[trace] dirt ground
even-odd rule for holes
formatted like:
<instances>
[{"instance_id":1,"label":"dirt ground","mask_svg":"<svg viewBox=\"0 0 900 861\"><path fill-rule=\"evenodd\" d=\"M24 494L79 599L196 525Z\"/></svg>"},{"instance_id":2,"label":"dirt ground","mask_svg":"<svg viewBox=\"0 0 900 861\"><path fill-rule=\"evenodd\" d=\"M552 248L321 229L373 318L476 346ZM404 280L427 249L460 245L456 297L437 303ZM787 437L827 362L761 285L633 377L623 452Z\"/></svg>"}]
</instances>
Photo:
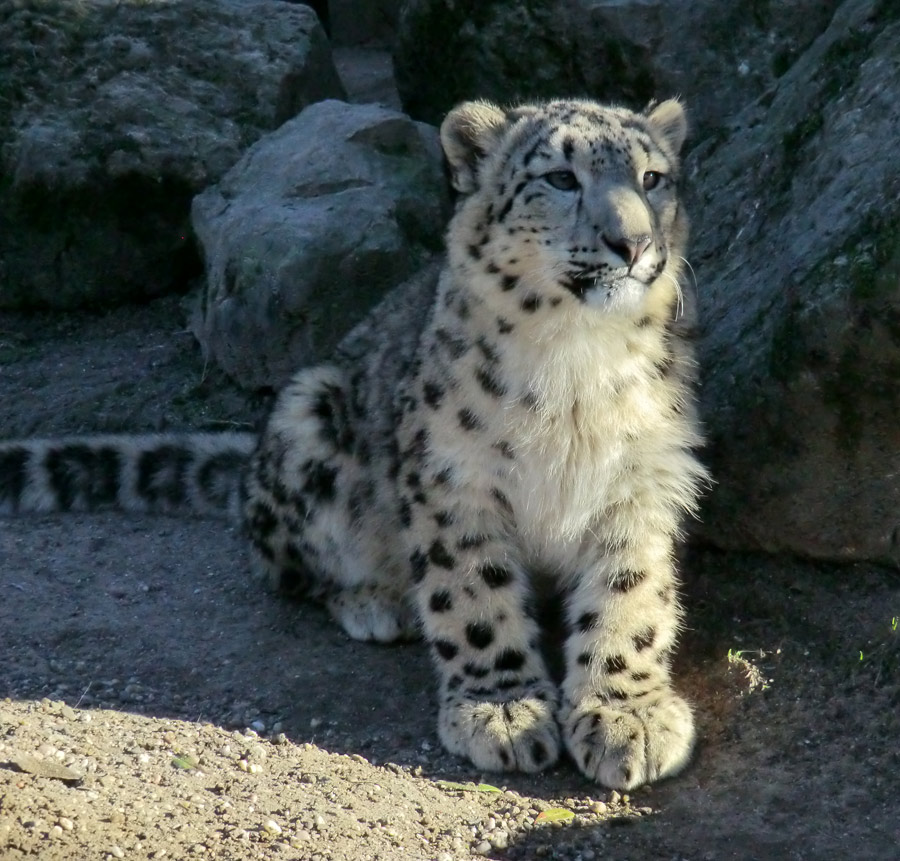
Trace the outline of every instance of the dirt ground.
<instances>
[{"instance_id":1,"label":"dirt ground","mask_svg":"<svg viewBox=\"0 0 900 861\"><path fill-rule=\"evenodd\" d=\"M687 621L677 664L678 683L695 703L701 737L694 762L681 776L624 797L587 783L567 760L538 777L483 773L441 750L435 731L436 704L428 657L422 645L379 647L351 642L318 608L279 600L250 579L243 545L232 527L218 521L103 515L4 519L0 529L0 858L75 861L112 858L321 859L453 859L477 856L500 859L896 859L900 845L900 580L896 572L864 566L839 567L689 548L683 564ZM254 426L266 403L248 398L202 362L177 298L144 307L70 317L4 315L0 321L0 424L6 437L70 432ZM556 809L575 816L553 822Z\"/></svg>"}]
</instances>

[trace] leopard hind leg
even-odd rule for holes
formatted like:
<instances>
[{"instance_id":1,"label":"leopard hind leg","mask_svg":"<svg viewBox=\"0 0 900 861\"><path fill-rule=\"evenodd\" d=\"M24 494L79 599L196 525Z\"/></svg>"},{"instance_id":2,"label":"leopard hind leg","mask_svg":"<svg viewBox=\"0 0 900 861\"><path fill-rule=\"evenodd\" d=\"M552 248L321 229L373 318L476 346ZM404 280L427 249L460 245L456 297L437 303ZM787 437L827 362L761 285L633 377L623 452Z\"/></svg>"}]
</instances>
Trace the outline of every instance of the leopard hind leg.
<instances>
[{"instance_id":1,"label":"leopard hind leg","mask_svg":"<svg viewBox=\"0 0 900 861\"><path fill-rule=\"evenodd\" d=\"M389 538L398 533L390 503L379 497L372 454L373 440L361 429L362 418L355 409L352 388L343 371L332 366L324 366L300 372L280 396L252 460L245 484L244 525L255 551L257 566L270 587L281 593L322 602L353 639L387 642L416 636L415 616L408 596L409 586L406 566L399 565Z\"/></svg>"}]
</instances>

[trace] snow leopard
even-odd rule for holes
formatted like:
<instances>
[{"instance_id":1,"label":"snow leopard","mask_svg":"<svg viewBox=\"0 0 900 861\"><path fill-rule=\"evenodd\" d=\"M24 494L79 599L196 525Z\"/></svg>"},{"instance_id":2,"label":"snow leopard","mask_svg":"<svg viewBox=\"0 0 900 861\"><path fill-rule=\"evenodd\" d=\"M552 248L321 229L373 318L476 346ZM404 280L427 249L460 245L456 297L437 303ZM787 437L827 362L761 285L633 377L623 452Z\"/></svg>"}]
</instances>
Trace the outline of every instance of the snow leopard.
<instances>
[{"instance_id":1,"label":"snow leopard","mask_svg":"<svg viewBox=\"0 0 900 861\"><path fill-rule=\"evenodd\" d=\"M687 133L685 110L677 99L652 104L642 111L566 98L508 108L483 101L465 102L450 111L439 130L451 183L458 195L439 272L388 298L343 342L330 361L301 369L278 396L261 434L174 434L17 441L0 446L0 504L7 513L113 507L137 511L232 512L241 519L258 574L276 590L323 602L351 638L384 642L422 636L433 658L438 686L438 733L444 747L484 770L539 772L567 752L583 774L607 787L626 790L677 773L690 760L695 732L692 708L673 687L670 662L682 618L675 555L684 516L693 513L708 476L696 453L703 441L695 406L690 292L684 282L688 220L679 196L680 153ZM553 598L561 608L560 670L552 673L542 642L542 607Z\"/></svg>"}]
</instances>

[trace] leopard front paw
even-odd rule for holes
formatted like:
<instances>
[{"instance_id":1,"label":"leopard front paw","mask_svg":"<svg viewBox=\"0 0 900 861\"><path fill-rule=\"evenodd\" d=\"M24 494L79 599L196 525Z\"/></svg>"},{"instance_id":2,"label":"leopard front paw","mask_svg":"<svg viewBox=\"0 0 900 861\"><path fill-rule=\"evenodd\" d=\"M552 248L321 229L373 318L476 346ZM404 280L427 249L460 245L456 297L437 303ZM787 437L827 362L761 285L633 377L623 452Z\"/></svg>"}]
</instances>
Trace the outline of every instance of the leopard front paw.
<instances>
[{"instance_id":1,"label":"leopard front paw","mask_svg":"<svg viewBox=\"0 0 900 861\"><path fill-rule=\"evenodd\" d=\"M451 700L443 705L439 717L439 734L442 742L449 751L468 758L480 769L492 771L519 771L533 773L552 765L558 758L561 746L558 727L554 715L553 698L542 699L535 696L526 697L505 702L476 701L463 699Z\"/></svg>"},{"instance_id":2,"label":"leopard front paw","mask_svg":"<svg viewBox=\"0 0 900 861\"><path fill-rule=\"evenodd\" d=\"M394 595L374 585L363 585L334 591L327 599L327 606L332 616L350 637L356 640L388 643L400 640L416 639L419 634L414 610L402 595Z\"/></svg>"},{"instance_id":3,"label":"leopard front paw","mask_svg":"<svg viewBox=\"0 0 900 861\"><path fill-rule=\"evenodd\" d=\"M667 691L649 704L615 704L592 697L564 711L561 717L565 744L580 770L588 777L609 788L627 790L675 774L687 764L693 747L694 729L692 712L686 701L672 691Z\"/></svg>"}]
</instances>

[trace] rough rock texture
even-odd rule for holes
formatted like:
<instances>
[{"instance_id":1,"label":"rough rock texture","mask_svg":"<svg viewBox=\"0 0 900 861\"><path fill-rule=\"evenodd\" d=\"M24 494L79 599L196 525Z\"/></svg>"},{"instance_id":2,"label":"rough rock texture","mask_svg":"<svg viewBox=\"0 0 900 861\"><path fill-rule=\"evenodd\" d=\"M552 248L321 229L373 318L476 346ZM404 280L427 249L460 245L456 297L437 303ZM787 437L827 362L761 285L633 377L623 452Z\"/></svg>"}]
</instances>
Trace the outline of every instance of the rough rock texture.
<instances>
[{"instance_id":1,"label":"rough rock texture","mask_svg":"<svg viewBox=\"0 0 900 861\"><path fill-rule=\"evenodd\" d=\"M206 353L243 386L254 387L281 385L298 366L327 356L339 339L387 290L407 278L440 248L449 207L436 130L383 107L326 101L308 107L300 115L255 144L219 184L194 199L193 222L207 259L207 287L195 329Z\"/></svg>"},{"instance_id":2,"label":"rough rock texture","mask_svg":"<svg viewBox=\"0 0 900 861\"><path fill-rule=\"evenodd\" d=\"M726 118L768 89L794 62L809 43L824 30L840 0L791 0L777 3L745 2L741 0L514 0L412 0L404 7L395 55L395 67L403 105L414 117L433 122L459 99L477 96L503 101L582 94L603 101L621 101L639 108L650 99L680 94L689 104L694 127L702 135L725 123Z\"/></svg>"},{"instance_id":3,"label":"rough rock texture","mask_svg":"<svg viewBox=\"0 0 900 861\"><path fill-rule=\"evenodd\" d=\"M723 546L797 552L816 557L900 562L900 173L897 169L896 143L900 137L900 7L891 0L846 0L825 32L768 97L742 113L724 141L705 143L694 154L688 186L695 189L693 254L706 330L703 347L704 404L711 440L709 457L718 483L705 512L704 533Z\"/></svg>"},{"instance_id":4,"label":"rough rock texture","mask_svg":"<svg viewBox=\"0 0 900 861\"><path fill-rule=\"evenodd\" d=\"M187 0L175 3L98 0L0 0L0 243L0 307L44 306L69 307L153 296L172 289L200 270L189 227L191 196L226 172L250 143L317 99L343 95L323 32L309 7L267 0Z\"/></svg>"}]
</instances>

